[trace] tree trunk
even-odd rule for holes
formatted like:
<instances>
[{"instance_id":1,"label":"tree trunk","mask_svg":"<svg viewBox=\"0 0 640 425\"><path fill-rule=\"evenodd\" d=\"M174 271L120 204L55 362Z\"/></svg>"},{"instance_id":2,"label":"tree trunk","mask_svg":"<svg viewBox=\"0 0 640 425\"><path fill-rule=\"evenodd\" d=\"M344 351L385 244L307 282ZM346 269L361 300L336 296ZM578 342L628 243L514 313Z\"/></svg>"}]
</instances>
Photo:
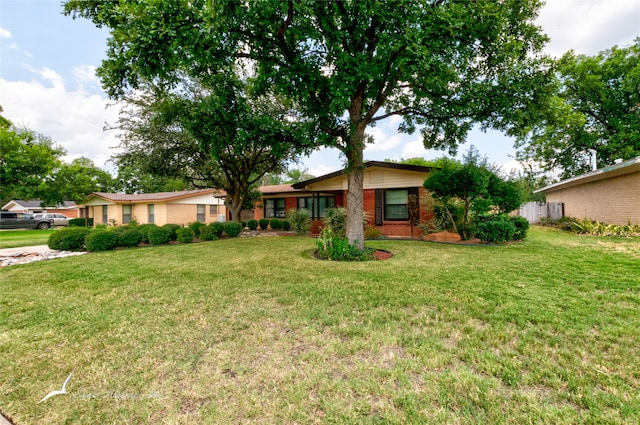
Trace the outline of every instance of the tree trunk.
<instances>
[{"instance_id":1,"label":"tree trunk","mask_svg":"<svg viewBox=\"0 0 640 425\"><path fill-rule=\"evenodd\" d=\"M361 250L364 249L364 238L363 215L364 208L363 201L363 181L364 169L363 162L364 140L364 127L358 129L351 139L347 153L348 184L347 207L346 236L351 244L356 244Z\"/></svg>"}]
</instances>

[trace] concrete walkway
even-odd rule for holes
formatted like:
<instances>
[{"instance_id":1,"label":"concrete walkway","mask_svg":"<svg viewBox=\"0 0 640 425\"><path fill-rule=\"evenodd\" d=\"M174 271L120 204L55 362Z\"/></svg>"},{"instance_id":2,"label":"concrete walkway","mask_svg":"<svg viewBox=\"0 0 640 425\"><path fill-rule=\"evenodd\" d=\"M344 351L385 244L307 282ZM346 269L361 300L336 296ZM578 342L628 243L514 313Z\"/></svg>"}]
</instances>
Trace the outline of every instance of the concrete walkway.
<instances>
[{"instance_id":1,"label":"concrete walkway","mask_svg":"<svg viewBox=\"0 0 640 425\"><path fill-rule=\"evenodd\" d=\"M8 256L19 253L36 253L38 254L50 251L49 245L39 245L35 246L29 246L13 248L6 248L0 249L0 257Z\"/></svg>"}]
</instances>

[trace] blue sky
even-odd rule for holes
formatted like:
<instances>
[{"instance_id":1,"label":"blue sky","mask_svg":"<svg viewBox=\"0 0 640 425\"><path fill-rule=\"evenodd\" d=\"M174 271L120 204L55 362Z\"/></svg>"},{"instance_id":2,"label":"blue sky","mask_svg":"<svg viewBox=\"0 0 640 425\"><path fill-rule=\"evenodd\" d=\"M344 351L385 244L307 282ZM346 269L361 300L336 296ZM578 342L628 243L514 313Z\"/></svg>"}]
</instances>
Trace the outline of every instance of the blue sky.
<instances>
[{"instance_id":1,"label":"blue sky","mask_svg":"<svg viewBox=\"0 0 640 425\"><path fill-rule=\"evenodd\" d=\"M107 99L95 74L95 68L99 66L105 54L108 30L95 28L88 20L67 18L61 14L62 7L59 0L0 0L0 104L4 110L3 115L19 125L25 125L48 136L67 150L69 160L82 156L90 158L99 166L112 170L108 162L119 142L114 131L102 131L106 124L116 124L119 107ZM590 56L614 45L624 46L640 35L640 0L547 0L537 22L551 38L546 52L554 56L559 56L571 49ZM405 135L397 132L398 119L388 119L369 131L374 137L375 143L368 146L365 152L365 159L375 160L408 158L417 156L431 159L445 154L440 151L428 151L423 148L419 134ZM485 133L476 130L470 134L467 145L460 146L459 155L465 151L468 144L473 144L494 163L503 165L505 171L515 167L513 142L498 132ZM343 163L337 150L323 149L300 161L298 168L308 168L312 174L319 175L340 169Z\"/></svg>"}]
</instances>

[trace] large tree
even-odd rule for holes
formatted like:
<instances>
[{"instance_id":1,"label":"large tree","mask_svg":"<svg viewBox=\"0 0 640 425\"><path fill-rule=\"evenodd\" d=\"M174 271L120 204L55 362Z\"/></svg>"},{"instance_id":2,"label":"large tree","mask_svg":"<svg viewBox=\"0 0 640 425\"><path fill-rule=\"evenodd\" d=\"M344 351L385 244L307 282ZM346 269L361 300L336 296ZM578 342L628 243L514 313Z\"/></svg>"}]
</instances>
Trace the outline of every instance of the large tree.
<instances>
[{"instance_id":1,"label":"large tree","mask_svg":"<svg viewBox=\"0 0 640 425\"><path fill-rule=\"evenodd\" d=\"M124 169L140 170L143 175L152 175L187 182L192 187L216 187L226 191L225 205L229 208L233 220L239 221L241 212L253 198L252 188L266 173L283 171L290 160L294 159L304 144L298 122L288 119L291 109L284 99L266 96L252 96L248 83L232 78L208 79L208 83L183 81L178 90L172 90L149 83L140 91L125 98L129 107L123 109L119 123L123 152L115 155L115 162Z\"/></svg>"},{"instance_id":2,"label":"large tree","mask_svg":"<svg viewBox=\"0 0 640 425\"><path fill-rule=\"evenodd\" d=\"M528 120L530 109L546 96L546 60L540 54L546 38L533 23L541 4L540 0L496 0L354 1L193 1L186 3L149 1L127 2L70 0L65 5L65 13L90 18L96 25L109 27L111 35L106 59L98 71L107 93L117 99L147 78L173 84L185 76L208 78L233 63L256 73L258 87L271 89L297 100L302 114L315 122L313 138L321 145L338 147L346 157L348 171L347 238L363 246L363 153L367 139L367 128L393 115L403 116L401 131L412 132L419 128L428 147L453 148L462 141L475 123L504 130L513 130L512 124Z\"/></svg>"},{"instance_id":3,"label":"large tree","mask_svg":"<svg viewBox=\"0 0 640 425\"><path fill-rule=\"evenodd\" d=\"M560 58L558 70L558 94L541 115L541 120L531 127L527 135L519 139L519 158L533 160L542 165L544 169L560 171L562 177L566 178L591 170L592 156L595 152L598 167L609 165L619 158L628 159L640 155L640 37L633 44L624 48L613 47L594 56L577 55L572 51Z\"/></svg>"}]
</instances>

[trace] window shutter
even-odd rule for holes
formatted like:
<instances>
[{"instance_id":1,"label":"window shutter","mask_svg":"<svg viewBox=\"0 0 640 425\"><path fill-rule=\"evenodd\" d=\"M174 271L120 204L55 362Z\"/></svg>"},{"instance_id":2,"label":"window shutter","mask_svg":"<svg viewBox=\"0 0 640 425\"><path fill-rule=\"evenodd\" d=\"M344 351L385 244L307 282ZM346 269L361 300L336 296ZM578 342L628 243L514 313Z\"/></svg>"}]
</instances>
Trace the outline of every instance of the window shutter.
<instances>
[{"instance_id":1,"label":"window shutter","mask_svg":"<svg viewBox=\"0 0 640 425\"><path fill-rule=\"evenodd\" d=\"M383 195L383 189L375 189L375 225L379 226L383 224L383 206L384 202Z\"/></svg>"}]
</instances>

